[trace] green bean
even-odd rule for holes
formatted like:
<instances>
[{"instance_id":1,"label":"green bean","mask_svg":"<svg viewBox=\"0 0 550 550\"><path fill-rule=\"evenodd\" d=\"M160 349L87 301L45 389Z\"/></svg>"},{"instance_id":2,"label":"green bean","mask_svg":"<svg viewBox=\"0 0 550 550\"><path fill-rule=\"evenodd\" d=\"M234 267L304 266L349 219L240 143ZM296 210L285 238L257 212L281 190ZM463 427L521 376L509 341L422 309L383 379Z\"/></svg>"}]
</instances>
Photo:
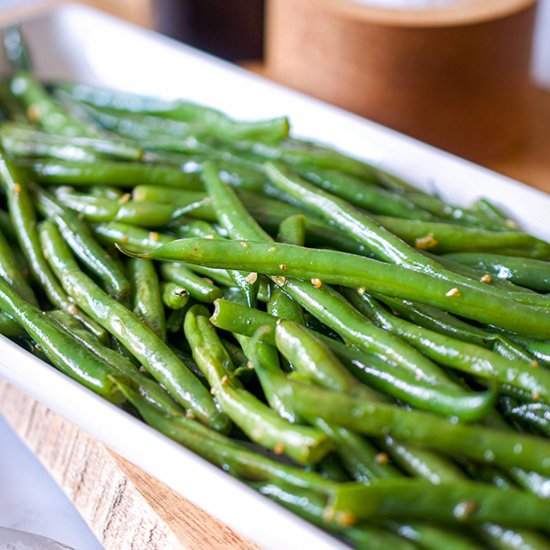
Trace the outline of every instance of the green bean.
<instances>
[{"instance_id":1,"label":"green bean","mask_svg":"<svg viewBox=\"0 0 550 550\"><path fill-rule=\"evenodd\" d=\"M452 223L467 226L489 229L498 231L502 229L502 225L500 222L496 223L492 220L488 220L486 216L472 210L449 205L436 195L426 193L417 189L412 189L403 191L404 196L417 207L429 212L434 216Z\"/></svg>"},{"instance_id":2,"label":"green bean","mask_svg":"<svg viewBox=\"0 0 550 550\"><path fill-rule=\"evenodd\" d=\"M118 111L157 116L164 118L200 124L211 134L224 138L238 139L242 138L268 140L276 140L288 136L289 124L288 119L284 117L261 121L248 122L233 120L223 113L214 109L183 100L162 100L125 93L104 90L80 84L63 84L58 87L68 93L74 98L100 108L106 108Z\"/></svg>"},{"instance_id":3,"label":"green bean","mask_svg":"<svg viewBox=\"0 0 550 550\"><path fill-rule=\"evenodd\" d=\"M53 144L45 142L32 142L25 139L18 139L11 136L0 136L2 146L7 153L13 158L19 159L44 158L68 161L75 161L91 163L97 161L97 156L91 150L70 144Z\"/></svg>"},{"instance_id":4,"label":"green bean","mask_svg":"<svg viewBox=\"0 0 550 550\"><path fill-rule=\"evenodd\" d=\"M497 337L489 331L465 322L458 318L442 310L426 305L411 302L407 300L399 299L380 295L376 298L387 305L394 311L404 318L416 324L440 333L468 342L487 347L489 343Z\"/></svg>"},{"instance_id":5,"label":"green bean","mask_svg":"<svg viewBox=\"0 0 550 550\"><path fill-rule=\"evenodd\" d=\"M129 224L118 222L105 222L91 225L92 230L99 241L106 245L110 245L115 244L151 250L157 248L163 244L167 244L175 239L173 236L143 229Z\"/></svg>"},{"instance_id":6,"label":"green bean","mask_svg":"<svg viewBox=\"0 0 550 550\"><path fill-rule=\"evenodd\" d=\"M430 376L445 384L445 377L435 365L427 361L408 346L404 346L398 339L388 338L387 334L368 323L334 291L328 287L320 288L298 281L287 281L283 278L286 292L303 307L333 329L343 334L358 345L379 354L383 357L387 356L405 369L411 369L422 379L430 380ZM270 241L270 237L260 228L239 201L234 192L217 177L216 170L212 165L207 165L204 172L205 185L213 200L213 204L221 224L225 227L231 236L238 238L246 237ZM279 273L286 270L286 265L280 263ZM274 280L277 284L281 284L281 278L277 276ZM235 243L219 241L219 244L230 245ZM269 246L270 252L275 247ZM168 244L163 250L172 245ZM158 249L151 253L156 254Z\"/></svg>"},{"instance_id":7,"label":"green bean","mask_svg":"<svg viewBox=\"0 0 550 550\"><path fill-rule=\"evenodd\" d=\"M254 240L271 240L271 237L258 226L253 218L239 200L234 191L221 181L219 177L217 168L211 162L204 165L203 174L203 181L207 192L211 198L214 210L220 224L228 233L233 238L244 238Z\"/></svg>"},{"instance_id":8,"label":"green bean","mask_svg":"<svg viewBox=\"0 0 550 550\"><path fill-rule=\"evenodd\" d=\"M51 195L43 190L34 189L37 202L37 207L43 216L55 222L68 245L77 256L103 283L110 295L124 302L130 295L130 284L124 272L117 262L98 244L89 226Z\"/></svg>"},{"instance_id":9,"label":"green bean","mask_svg":"<svg viewBox=\"0 0 550 550\"><path fill-rule=\"evenodd\" d=\"M79 310L70 300L57 281L46 260L39 241L35 208L28 188L18 170L8 161L0 147L0 182L7 196L11 224L14 230L21 249L28 263L33 276L40 284L51 303L55 306L69 312L83 322L98 336L103 339L106 337L106 332L93 321Z\"/></svg>"},{"instance_id":10,"label":"green bean","mask_svg":"<svg viewBox=\"0 0 550 550\"><path fill-rule=\"evenodd\" d=\"M62 329L69 334L77 341L96 355L103 361L125 377L125 382L136 386L136 390L150 403L155 406L162 412L173 415L183 414L183 410L157 382L142 372L133 363L117 352L101 343L96 337L81 325L78 321L62 310L53 310L47 314L59 323Z\"/></svg>"},{"instance_id":11,"label":"green bean","mask_svg":"<svg viewBox=\"0 0 550 550\"><path fill-rule=\"evenodd\" d=\"M469 208L469 212L473 212L477 215L485 218L497 226L499 225L506 229L514 229L518 227L518 224L507 215L497 206L486 198L480 198Z\"/></svg>"},{"instance_id":12,"label":"green bean","mask_svg":"<svg viewBox=\"0 0 550 550\"><path fill-rule=\"evenodd\" d=\"M0 279L0 308L14 319L39 346L41 351L59 370L93 391L113 402L120 403L123 399L113 379L118 373L63 331L56 321L50 318L35 306L24 300L4 281Z\"/></svg>"},{"instance_id":13,"label":"green bean","mask_svg":"<svg viewBox=\"0 0 550 550\"><path fill-rule=\"evenodd\" d=\"M429 479L433 483L437 483L457 481L464 478L463 473L449 461L424 449L414 448L402 445L391 438L386 436L384 446L392 455L399 465L405 469L408 473ZM348 436L344 441L339 436L342 428L332 428L329 434L340 448L346 450L341 456L354 474L355 479L362 481L362 476L367 476L367 480L378 477L396 477L397 471L387 464L379 465L377 461L377 452L363 440L351 440ZM522 544L527 536L530 541L536 536L530 533L508 532L492 524L484 524L480 529L484 536L494 542L498 542L498 548L513 548L506 541L511 538L521 537ZM346 359L350 362L349 366L360 371L364 358L355 351L337 342L327 342L342 360ZM330 426L318 419L316 425L324 427L326 434ZM370 399L378 403L379 397L370 395ZM537 548L541 545L535 543L533 548ZM529 547L525 544L522 548Z\"/></svg>"},{"instance_id":14,"label":"green bean","mask_svg":"<svg viewBox=\"0 0 550 550\"><path fill-rule=\"evenodd\" d=\"M411 410L405 410L392 406L365 401L357 398L311 386L290 379L284 389L285 393L284 398L289 400L298 414L323 418L328 422L342 426L356 432L378 437L390 435L401 441L420 445L446 453L456 454L471 458L477 461L507 468L516 467L546 475L550 472L550 444L541 438L517 434L511 437L509 432L456 423L441 418L429 413Z\"/></svg>"},{"instance_id":15,"label":"green bean","mask_svg":"<svg viewBox=\"0 0 550 550\"><path fill-rule=\"evenodd\" d=\"M309 333L308 329L292 321L284 320L279 320L276 325L275 334L275 343L279 351L293 366L296 371L313 380L323 386L352 395L361 396L363 387L355 377L343 367L326 346Z\"/></svg>"},{"instance_id":16,"label":"green bean","mask_svg":"<svg viewBox=\"0 0 550 550\"><path fill-rule=\"evenodd\" d=\"M92 226L93 231L101 242L107 245L112 244L131 247L153 249L174 240L173 236L150 231L127 224L115 222L105 222ZM204 297L199 301L212 301L220 295L220 291L214 287L207 281L198 277L189 275L189 270L184 271L185 264L177 263L182 269L173 268L176 272L185 273L185 279L172 280L177 284L188 285L193 289L197 296ZM207 268L202 266L193 265L188 267L192 268L195 272L214 281L223 286L231 286L233 282L227 271ZM161 267L161 271L168 268Z\"/></svg>"},{"instance_id":17,"label":"green bean","mask_svg":"<svg viewBox=\"0 0 550 550\"><path fill-rule=\"evenodd\" d=\"M407 220L385 216L378 216L374 219L387 230L401 238L409 245L422 250L428 250L435 253L468 252L494 252L498 253L499 249L515 248L524 250L524 255L545 258L550 257L550 251L548 244L525 233L514 231L494 231L473 227L463 227L447 223Z\"/></svg>"},{"instance_id":18,"label":"green bean","mask_svg":"<svg viewBox=\"0 0 550 550\"><path fill-rule=\"evenodd\" d=\"M431 258L409 246L393 234L383 228L373 219L356 209L340 198L331 195L295 177L287 171L278 168L272 164L267 164L266 169L271 181L280 191L302 202L306 207L333 224L345 229L352 238L370 248L383 260L434 276L451 284L458 283L472 289L479 290L485 293L518 301L527 300L532 303L531 297L521 293L507 293L499 289L495 289L480 281L467 278L447 270ZM538 300L534 296L535 304L548 308L549 302L542 297ZM550 244L535 239L540 247L550 250ZM405 219L399 222L409 223Z\"/></svg>"},{"instance_id":19,"label":"green bean","mask_svg":"<svg viewBox=\"0 0 550 550\"><path fill-rule=\"evenodd\" d=\"M160 266L160 274L163 279L173 283L180 285L187 290L190 296L199 301L209 303L214 301L222 296L222 291L211 283L206 281L185 267L177 263L162 263Z\"/></svg>"},{"instance_id":20,"label":"green bean","mask_svg":"<svg viewBox=\"0 0 550 550\"><path fill-rule=\"evenodd\" d=\"M497 254L482 254L478 252L453 254L447 256L452 260L468 266L480 272L489 273L501 279L510 281L518 285L542 292L550 292L550 262L526 258L516 258L509 256L500 256Z\"/></svg>"},{"instance_id":21,"label":"green bean","mask_svg":"<svg viewBox=\"0 0 550 550\"><path fill-rule=\"evenodd\" d=\"M56 194L57 199L66 207L80 214L87 220L94 222L118 221L144 227L156 227L168 224L173 218L178 208L160 203L129 201L129 196L125 195L118 201L96 197L86 194L77 193L71 190L60 188Z\"/></svg>"},{"instance_id":22,"label":"green bean","mask_svg":"<svg viewBox=\"0 0 550 550\"><path fill-rule=\"evenodd\" d=\"M189 292L179 284L168 282L162 282L161 287L162 300L166 308L173 310L180 310L186 307L189 300Z\"/></svg>"},{"instance_id":23,"label":"green bean","mask_svg":"<svg viewBox=\"0 0 550 550\"><path fill-rule=\"evenodd\" d=\"M365 294L361 295L353 291L348 291L346 295L354 305L376 322L380 326L396 334L416 347L426 355L441 364L491 380L496 380L513 386L531 393L535 399L550 403L550 372L531 364L516 360L510 360L484 348L443 335L416 325L393 315L377 305L375 301Z\"/></svg>"},{"instance_id":24,"label":"green bean","mask_svg":"<svg viewBox=\"0 0 550 550\"><path fill-rule=\"evenodd\" d=\"M169 137L180 138L204 133L204 127L199 124L191 124L183 121L171 120L154 116L138 115L130 113L122 113L115 111L98 109L88 104L78 103L69 94L58 88L54 94L61 102L69 106L80 109L86 116L102 127L116 134L139 141L156 139Z\"/></svg>"},{"instance_id":25,"label":"green bean","mask_svg":"<svg viewBox=\"0 0 550 550\"><path fill-rule=\"evenodd\" d=\"M296 322L301 325L305 324L305 318L303 310L300 305L289 296L283 292L275 285L272 282L269 286L270 293L267 305L267 309L269 313L276 316L279 314L284 318ZM303 245L305 237L305 218L300 215L285 218L280 224L277 238L284 242L289 242L293 244ZM286 371L291 368L291 365L285 363L284 367ZM259 342L254 346L267 346ZM272 348L270 351L276 355Z\"/></svg>"},{"instance_id":26,"label":"green bean","mask_svg":"<svg viewBox=\"0 0 550 550\"><path fill-rule=\"evenodd\" d=\"M325 457L316 465L316 469L321 475L327 479L338 482L348 482L351 478L343 466L336 452L334 452L329 454Z\"/></svg>"},{"instance_id":27,"label":"green bean","mask_svg":"<svg viewBox=\"0 0 550 550\"><path fill-rule=\"evenodd\" d=\"M377 463L375 459L377 452L369 443L344 428L331 425L320 419L309 418L309 421L322 430L334 443L339 454L347 468L356 480L364 482L378 476L390 475L385 466ZM293 410L288 408L288 404L280 399L281 388L285 383L284 376L277 367L273 367L266 359L265 347L259 347L259 337L266 334L265 326L256 332L252 342L252 351L251 358L271 406L280 412L283 417L296 418ZM321 381L331 384L332 380L325 378ZM368 395L368 389L365 388L364 395ZM336 380L335 385L339 386Z\"/></svg>"},{"instance_id":28,"label":"green bean","mask_svg":"<svg viewBox=\"0 0 550 550\"><path fill-rule=\"evenodd\" d=\"M365 450L365 443L353 438L354 436L348 433L344 430L340 437L341 428L332 428L326 424L320 424L317 420L316 425L324 427L327 434L331 436L341 451L344 458L348 459L348 465L355 456L354 462L351 467L360 475L365 471L369 472L370 470L365 468L365 452L368 451L368 446ZM437 458L438 469L436 482L440 481L442 473L450 478L451 474L446 473L450 466L446 466L444 462L436 457L431 456L425 451L416 450L413 452L407 452L416 463L427 461L433 462ZM372 463L368 466L372 469ZM339 344L339 347L346 347ZM490 527L486 526L487 530Z\"/></svg>"},{"instance_id":29,"label":"green bean","mask_svg":"<svg viewBox=\"0 0 550 550\"><path fill-rule=\"evenodd\" d=\"M0 232L0 277L7 283L24 299L36 307L38 303L34 294L25 277L21 275L21 271L17 263L15 255L13 250L1 231Z\"/></svg>"},{"instance_id":30,"label":"green bean","mask_svg":"<svg viewBox=\"0 0 550 550\"><path fill-rule=\"evenodd\" d=\"M217 429L224 430L228 425L227 417L218 411L208 391L186 368L163 342L130 311L117 301L106 294L88 277L81 271L72 257L55 225L50 222L44 222L40 229L41 243L47 254L49 263L66 290L81 307L97 322L117 338L132 354L169 392L178 403L190 409L203 422Z\"/></svg>"},{"instance_id":31,"label":"green bean","mask_svg":"<svg viewBox=\"0 0 550 550\"><path fill-rule=\"evenodd\" d=\"M164 202L189 208L187 215L209 221L218 221L210 200L205 199L206 195L202 193L158 186L146 186L138 185L134 190L134 199L142 201L149 200L156 202ZM280 225L286 218L297 215L303 215L303 211L295 206L284 203L269 197L264 197L252 192L239 190L237 194L254 219L267 231L276 234ZM307 215L306 224L306 242L311 245L321 244L334 248L365 255L366 251L364 246L351 240L336 228L332 228L316 217Z\"/></svg>"},{"instance_id":32,"label":"green bean","mask_svg":"<svg viewBox=\"0 0 550 550\"><path fill-rule=\"evenodd\" d=\"M371 525L363 525L355 527L343 527L327 521L324 515L327 500L315 492L286 485L281 482L264 482L262 483L253 483L252 486L261 493L311 522L327 530L341 535L359 550L385 550L389 548L396 550L412 550L416 546L385 529Z\"/></svg>"},{"instance_id":33,"label":"green bean","mask_svg":"<svg viewBox=\"0 0 550 550\"><path fill-rule=\"evenodd\" d=\"M421 447L411 446L406 446L397 441L392 436L386 436L378 442L381 448L387 451L392 461L407 474L411 476L427 479L433 484L438 485L443 483L457 481L461 479L465 479L465 474L458 466L442 455L437 454L431 451Z\"/></svg>"},{"instance_id":34,"label":"green bean","mask_svg":"<svg viewBox=\"0 0 550 550\"><path fill-rule=\"evenodd\" d=\"M514 489L503 489L465 481L435 485L423 480L387 479L374 482L368 486L360 484L341 484L336 488L331 500L331 505L334 516L342 521L349 521L350 517L360 521L375 518L395 518L406 517L435 520L448 523L463 524L499 521L505 525L533 527L546 527L550 510L550 502ZM514 502L514 506L510 507L510 502Z\"/></svg>"},{"instance_id":35,"label":"green bean","mask_svg":"<svg viewBox=\"0 0 550 550\"><path fill-rule=\"evenodd\" d=\"M419 543L424 548L436 550L443 548L450 550L461 550L479 548L473 542L455 532L423 524L407 525L390 525L399 537L393 535L389 532L369 524L363 524L343 527L327 521L325 516L326 500L319 495L309 491L289 486L282 482L277 481L269 483L256 483L251 485L257 490L312 522L328 530L338 533L351 543L354 548L365 549L379 548L383 549L392 548L398 549L405 548L414 548L410 544Z\"/></svg>"},{"instance_id":36,"label":"green bean","mask_svg":"<svg viewBox=\"0 0 550 550\"><path fill-rule=\"evenodd\" d=\"M99 133L89 125L83 123L73 118L52 98L38 81L28 71L20 70L13 77L11 83L11 91L24 105L28 119L37 124L47 132L57 134L69 136L95 136Z\"/></svg>"},{"instance_id":37,"label":"green bean","mask_svg":"<svg viewBox=\"0 0 550 550\"><path fill-rule=\"evenodd\" d=\"M464 317L494 324L521 334L545 338L550 330L547 310L522 304L491 294L485 294L477 289L464 287L460 283L453 287L446 282L426 274L357 256L335 251L310 249L288 245L242 241L211 241L196 239L186 239L173 242L149 252L144 257L168 260L174 259L210 267L239 268L275 276L288 293L297 283L291 280L286 281L286 277L295 277L317 281L365 288L372 291L391 296L409 299L444 309ZM310 284L301 283L302 287L315 292Z\"/></svg>"},{"instance_id":38,"label":"green bean","mask_svg":"<svg viewBox=\"0 0 550 550\"><path fill-rule=\"evenodd\" d=\"M327 439L320 431L304 426L293 425L280 417L246 390L233 378L229 376L232 370L230 357L217 336L215 330L209 323L207 310L201 306L194 306L187 313L184 325L184 332L193 352L194 359L208 380L214 394L218 400L222 409L252 440L279 454L284 453L301 463L317 463L330 449L330 444Z\"/></svg>"},{"instance_id":39,"label":"green bean","mask_svg":"<svg viewBox=\"0 0 550 550\"><path fill-rule=\"evenodd\" d=\"M361 287L376 293L407 299L434 306L467 318L497 325L511 331L537 338L546 338L550 330L550 319L546 309L522 304L494 294L487 294L476 288L464 286L460 283L453 284L427 274L361 257L336 251L309 249L290 245L241 241L210 241L198 239L186 239L173 242L146 253L144 257L167 260L177 260L210 267L239 268L278 277L281 285L288 291L297 284L291 280L285 282L287 276L353 287ZM302 283L302 287L312 289L311 285Z\"/></svg>"},{"instance_id":40,"label":"green bean","mask_svg":"<svg viewBox=\"0 0 550 550\"><path fill-rule=\"evenodd\" d=\"M372 391L357 382L356 377L370 386L402 400L418 408L471 421L486 416L495 400L496 393L477 394L450 387L434 387L420 381L413 375L389 365L378 358L339 344L329 339L319 340L320 336L313 337L305 328L284 321L277 326L276 318L265 313L223 300L218 300L211 321L215 326L234 332L252 336L259 327L268 326L279 335L283 333L283 326L294 333L294 338L280 337L278 342L268 333L262 334L267 344L276 344L296 369L322 385L327 385L332 389L352 395L372 397ZM327 345L346 365L356 378L349 374L327 349ZM313 349L316 353L312 359Z\"/></svg>"},{"instance_id":41,"label":"green bean","mask_svg":"<svg viewBox=\"0 0 550 550\"><path fill-rule=\"evenodd\" d=\"M485 417L492 408L496 398L496 391L481 395L455 389L437 388L421 383L405 371L390 368L375 357L358 356L353 357L351 370L360 380L377 389L421 409L451 416L455 416L465 421L473 421ZM303 372L320 384L336 391L359 397L363 396L363 387L340 363L325 344L317 339L304 328L284 320L276 326L276 342L279 349L299 372Z\"/></svg>"},{"instance_id":42,"label":"green bean","mask_svg":"<svg viewBox=\"0 0 550 550\"><path fill-rule=\"evenodd\" d=\"M283 290L278 287L274 287L271 292L271 295L267 305L268 311L271 315L285 319L292 320L302 325L305 324L304 312L300 305L286 294L285 294Z\"/></svg>"},{"instance_id":43,"label":"green bean","mask_svg":"<svg viewBox=\"0 0 550 550\"><path fill-rule=\"evenodd\" d=\"M458 389L434 387L417 381L414 376L400 369L390 369L376 357L362 354L349 353L348 357L354 357L348 368L357 378L370 387L421 410L429 411L441 415L457 418L466 422L476 421L486 417L491 411L498 395L496 386L486 393L472 392Z\"/></svg>"},{"instance_id":44,"label":"green bean","mask_svg":"<svg viewBox=\"0 0 550 550\"><path fill-rule=\"evenodd\" d=\"M164 310L159 279L153 262L145 260L131 259L128 264L128 268L129 278L132 284L133 304L133 311L142 322L154 333L162 340L166 341L166 331Z\"/></svg>"},{"instance_id":45,"label":"green bean","mask_svg":"<svg viewBox=\"0 0 550 550\"><path fill-rule=\"evenodd\" d=\"M495 352L508 359L531 362L534 357L505 335L474 326L448 313L436 308L404 300L378 295L377 298L407 320L423 327L447 336L484 347L489 347Z\"/></svg>"},{"instance_id":46,"label":"green bean","mask_svg":"<svg viewBox=\"0 0 550 550\"><path fill-rule=\"evenodd\" d=\"M500 289L495 289L480 281L468 278L447 270L433 259L412 248L379 225L376 221L352 207L343 200L317 189L309 184L292 176L289 172L268 164L266 168L273 184L281 191L294 198L302 201L305 205L316 213L346 230L354 239L368 247L375 252L377 256L387 261L429 274L446 281L450 284L457 282L472 288L521 302L548 308L549 301L544 298L529 294L506 292ZM547 243L541 241L537 243L542 247L550 247ZM398 223L410 223L406 220L397 220Z\"/></svg>"},{"instance_id":47,"label":"green bean","mask_svg":"<svg viewBox=\"0 0 550 550\"><path fill-rule=\"evenodd\" d=\"M276 241L303 246L305 241L306 223L306 218L301 214L297 214L284 219L279 226L279 230Z\"/></svg>"},{"instance_id":48,"label":"green bean","mask_svg":"<svg viewBox=\"0 0 550 550\"><path fill-rule=\"evenodd\" d=\"M187 190L168 187L149 185L137 185L132 192L133 200L141 202L166 203L179 208L194 206L188 214L206 221L216 222L217 218L210 205L209 201L205 201L207 195L201 191Z\"/></svg>"},{"instance_id":49,"label":"green bean","mask_svg":"<svg viewBox=\"0 0 550 550\"><path fill-rule=\"evenodd\" d=\"M268 312L272 315L293 321L301 325L305 325L305 318L303 310L299 304L275 285L273 285L267 307ZM281 242L286 242L290 244L303 245L305 238L305 218L301 215L295 215L284 219L280 224L277 239Z\"/></svg>"},{"instance_id":50,"label":"green bean","mask_svg":"<svg viewBox=\"0 0 550 550\"><path fill-rule=\"evenodd\" d=\"M419 208L404 196L393 193L349 175L332 170L319 170L297 169L297 174L322 189L346 200L352 204L373 213L416 220L433 220L433 216L426 211Z\"/></svg>"},{"instance_id":51,"label":"green bean","mask_svg":"<svg viewBox=\"0 0 550 550\"><path fill-rule=\"evenodd\" d=\"M370 479L377 474L387 476L391 475L392 471L385 465L376 463L376 452L368 443L346 429L331 425L319 419L310 419L310 421L329 436L335 444L339 454L355 477L363 481ZM274 408L278 408L277 400L280 398L281 382L284 386L284 377L277 368L270 365L266 358L266 345L259 346L259 338L268 329L264 327L258 330L252 340L253 353L251 358L262 381L262 385L270 403ZM431 546L426 538L427 534L424 526L409 526L410 532L425 542L427 548L438 549L442 543L446 548L450 543L447 533L439 533L438 544ZM326 385L334 385L339 387L348 380L342 373L330 368L323 371L326 376L317 377L317 381ZM288 405L283 399L281 403L284 412L294 418L292 410L287 413ZM305 364L297 362L293 365L307 368L307 364L312 362L306 360ZM369 397L370 393L366 388L361 393L363 397ZM471 548L468 544L462 548ZM454 541L461 548L459 541ZM434 529L432 535L438 531ZM300 369L301 373L305 369Z\"/></svg>"},{"instance_id":52,"label":"green bean","mask_svg":"<svg viewBox=\"0 0 550 550\"><path fill-rule=\"evenodd\" d=\"M166 319L166 327L168 334L175 334L181 331L183 326L183 321L188 308L188 307L185 307L181 309L172 310L169 314ZM190 307L194 303L190 300L186 304Z\"/></svg>"},{"instance_id":53,"label":"green bean","mask_svg":"<svg viewBox=\"0 0 550 550\"><path fill-rule=\"evenodd\" d=\"M32 157L49 157L64 160L94 160L98 155L122 160L139 161L143 155L143 151L140 147L119 138L70 136L39 131L32 127L9 123L5 123L0 126L0 138L11 146L5 146L10 153L10 147L14 148L21 156ZM64 157L47 154L50 150L54 152L64 148L73 152L75 156L62 159ZM82 158L78 158L78 151L82 151Z\"/></svg>"},{"instance_id":54,"label":"green bean","mask_svg":"<svg viewBox=\"0 0 550 550\"><path fill-rule=\"evenodd\" d=\"M232 148L248 157L260 162L268 160L281 162L294 168L311 169L320 169L337 170L360 178L373 183L379 183L385 179L390 182L410 188L406 183L361 160L352 157L337 150L316 144L305 143L294 139L286 142L274 145L265 143L246 141L242 140L231 144Z\"/></svg>"},{"instance_id":55,"label":"green bean","mask_svg":"<svg viewBox=\"0 0 550 550\"><path fill-rule=\"evenodd\" d=\"M200 190L201 187L196 174L184 172L173 167L123 162L102 161L94 163L61 161L44 159L40 161L25 163L21 163L22 168L32 175L35 180L46 185L70 185L74 186L105 185L120 187L132 187L138 183L143 184L171 186L193 190Z\"/></svg>"}]
</instances>

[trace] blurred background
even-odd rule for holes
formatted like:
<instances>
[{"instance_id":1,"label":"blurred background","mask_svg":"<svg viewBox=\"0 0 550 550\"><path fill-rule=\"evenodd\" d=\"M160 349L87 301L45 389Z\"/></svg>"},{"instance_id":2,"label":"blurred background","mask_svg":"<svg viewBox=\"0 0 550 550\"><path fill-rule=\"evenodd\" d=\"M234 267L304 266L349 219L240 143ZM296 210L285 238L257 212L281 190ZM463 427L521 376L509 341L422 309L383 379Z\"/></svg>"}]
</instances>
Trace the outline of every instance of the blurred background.
<instances>
[{"instance_id":1,"label":"blurred background","mask_svg":"<svg viewBox=\"0 0 550 550\"><path fill-rule=\"evenodd\" d=\"M538 187L550 186L550 160L547 152L550 139L550 0L352 0L149 0L79 0L84 4L98 8L243 66L274 80L319 98ZM67 2L63 0L0 0L0 21L28 15ZM442 23L428 11L450 13L450 21ZM471 25L462 22L468 12L474 21Z\"/></svg>"}]
</instances>

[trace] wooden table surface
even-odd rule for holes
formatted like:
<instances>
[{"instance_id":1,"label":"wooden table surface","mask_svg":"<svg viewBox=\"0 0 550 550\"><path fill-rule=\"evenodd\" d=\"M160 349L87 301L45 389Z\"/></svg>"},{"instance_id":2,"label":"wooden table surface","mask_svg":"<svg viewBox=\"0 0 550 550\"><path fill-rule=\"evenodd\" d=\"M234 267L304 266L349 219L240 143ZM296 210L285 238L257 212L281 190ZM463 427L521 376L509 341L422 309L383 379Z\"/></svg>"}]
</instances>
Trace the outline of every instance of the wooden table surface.
<instances>
[{"instance_id":1,"label":"wooden table surface","mask_svg":"<svg viewBox=\"0 0 550 550\"><path fill-rule=\"evenodd\" d=\"M38 457L73 502L107 550L122 550L135 548L153 550L189 549L203 550L233 548L252 549L257 547L206 513L74 426L69 422L0 379L0 412ZM505 155L484 159L483 165L550 193L550 92L533 89L531 130L523 145ZM151 24L150 0L109 2L105 0L90 0L85 2L106 7L118 14L125 14L134 21L147 26ZM41 6L62 3L62 0L43 0ZM0 12L0 22L14 16ZM25 8L20 14L27 15L29 10Z\"/></svg>"}]
</instances>

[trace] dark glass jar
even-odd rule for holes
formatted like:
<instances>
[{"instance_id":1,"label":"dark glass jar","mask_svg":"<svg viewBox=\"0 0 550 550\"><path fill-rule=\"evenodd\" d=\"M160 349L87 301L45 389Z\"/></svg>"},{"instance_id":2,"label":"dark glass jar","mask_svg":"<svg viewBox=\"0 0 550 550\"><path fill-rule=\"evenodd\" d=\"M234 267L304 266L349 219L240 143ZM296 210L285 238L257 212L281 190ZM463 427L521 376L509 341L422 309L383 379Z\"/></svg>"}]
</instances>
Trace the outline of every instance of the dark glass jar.
<instances>
[{"instance_id":1,"label":"dark glass jar","mask_svg":"<svg viewBox=\"0 0 550 550\"><path fill-rule=\"evenodd\" d=\"M259 59L263 57L264 0L155 0L155 9L156 29L162 33L223 58L233 61Z\"/></svg>"}]
</instances>

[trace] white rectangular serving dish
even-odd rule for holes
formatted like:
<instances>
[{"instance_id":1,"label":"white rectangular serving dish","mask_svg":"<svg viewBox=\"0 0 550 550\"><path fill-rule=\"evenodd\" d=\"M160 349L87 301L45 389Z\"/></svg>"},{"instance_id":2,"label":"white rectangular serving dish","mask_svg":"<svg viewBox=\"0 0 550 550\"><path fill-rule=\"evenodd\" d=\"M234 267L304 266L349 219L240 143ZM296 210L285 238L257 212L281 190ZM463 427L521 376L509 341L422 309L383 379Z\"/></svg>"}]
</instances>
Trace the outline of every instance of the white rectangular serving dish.
<instances>
[{"instance_id":1,"label":"white rectangular serving dish","mask_svg":"<svg viewBox=\"0 0 550 550\"><path fill-rule=\"evenodd\" d=\"M289 114L296 135L324 141L377 164L426 189L436 189L445 199L458 204L466 204L481 196L487 196L515 217L526 229L543 238L550 239L550 196L373 123L284 88L238 68L165 38L89 8L66 6L24 22L23 27L39 76L49 79L66 79L166 97L183 97L217 107L238 118L252 119ZM71 421L193 502L266 549L314 548L318 550L344 548L340 542L263 497L200 458L98 397L3 337L0 341L0 375Z\"/></svg>"}]
</instances>

